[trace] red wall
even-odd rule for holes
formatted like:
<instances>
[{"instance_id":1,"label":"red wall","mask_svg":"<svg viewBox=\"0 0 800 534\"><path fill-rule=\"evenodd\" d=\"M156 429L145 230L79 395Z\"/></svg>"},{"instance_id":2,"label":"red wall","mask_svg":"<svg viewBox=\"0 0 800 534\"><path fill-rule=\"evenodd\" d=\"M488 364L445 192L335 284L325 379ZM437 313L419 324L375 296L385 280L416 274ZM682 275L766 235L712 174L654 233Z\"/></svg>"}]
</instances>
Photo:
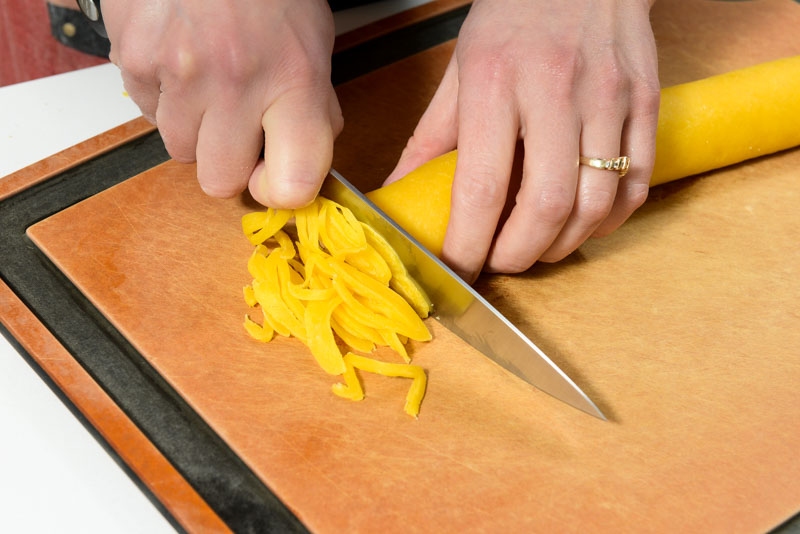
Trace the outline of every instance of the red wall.
<instances>
[{"instance_id":1,"label":"red wall","mask_svg":"<svg viewBox=\"0 0 800 534\"><path fill-rule=\"evenodd\" d=\"M107 62L107 60L82 53L61 44L51 36L46 4L43 0L0 0L0 86L2 86L74 70Z\"/></svg>"}]
</instances>

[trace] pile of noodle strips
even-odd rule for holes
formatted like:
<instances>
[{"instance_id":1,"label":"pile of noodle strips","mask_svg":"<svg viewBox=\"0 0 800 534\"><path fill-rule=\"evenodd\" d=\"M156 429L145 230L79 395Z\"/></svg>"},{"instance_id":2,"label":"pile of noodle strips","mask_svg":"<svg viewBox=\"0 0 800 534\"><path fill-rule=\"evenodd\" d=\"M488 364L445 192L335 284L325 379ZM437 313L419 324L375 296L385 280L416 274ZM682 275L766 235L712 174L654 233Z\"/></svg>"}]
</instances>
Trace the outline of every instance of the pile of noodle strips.
<instances>
[{"instance_id":1,"label":"pile of noodle strips","mask_svg":"<svg viewBox=\"0 0 800 534\"><path fill-rule=\"evenodd\" d=\"M262 318L259 322L246 315L244 326L253 338L268 343L275 335L294 336L306 344L322 369L331 375L342 376L343 382L331 386L336 395L353 400L364 399L363 389L355 370L388 376L411 378L412 383L406 398L405 411L416 418L426 387L426 373L421 367L411 364L405 346L407 340L428 341L432 337L422 319L428 316L432 306L429 299L410 276L392 247L371 227L357 220L349 210L330 200L319 197L309 207L293 210L270 209L246 214L242 220L243 231L255 248L248 262L248 270L253 279L244 289L245 300L249 306L260 309ZM381 346L388 346L401 356L405 363L390 363L365 356Z\"/></svg>"}]
</instances>

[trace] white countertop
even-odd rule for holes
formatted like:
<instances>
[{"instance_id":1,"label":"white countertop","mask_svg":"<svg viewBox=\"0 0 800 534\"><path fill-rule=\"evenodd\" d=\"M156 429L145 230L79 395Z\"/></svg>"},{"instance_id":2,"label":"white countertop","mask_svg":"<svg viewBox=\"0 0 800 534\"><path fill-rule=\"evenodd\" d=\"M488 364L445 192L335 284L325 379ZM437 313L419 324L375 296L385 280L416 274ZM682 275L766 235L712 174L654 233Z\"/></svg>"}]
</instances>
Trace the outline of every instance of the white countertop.
<instances>
[{"instance_id":1,"label":"white countertop","mask_svg":"<svg viewBox=\"0 0 800 534\"><path fill-rule=\"evenodd\" d=\"M0 449L0 532L29 533L144 533L175 532L171 525L42 380L8 341L0 335L0 427L3 431ZM109 64L0 88L0 178L138 116L139 110L124 93L118 70ZM424 3L430 0L386 0L335 14L338 34L396 12Z\"/></svg>"}]
</instances>

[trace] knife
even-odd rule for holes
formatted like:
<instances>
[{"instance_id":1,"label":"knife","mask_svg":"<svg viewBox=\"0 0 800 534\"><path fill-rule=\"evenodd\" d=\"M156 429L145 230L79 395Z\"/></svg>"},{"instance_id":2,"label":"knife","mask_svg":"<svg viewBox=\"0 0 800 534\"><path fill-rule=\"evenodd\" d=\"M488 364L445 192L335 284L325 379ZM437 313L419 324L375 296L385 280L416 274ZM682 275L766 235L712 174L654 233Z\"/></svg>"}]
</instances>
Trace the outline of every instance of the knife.
<instances>
[{"instance_id":1,"label":"knife","mask_svg":"<svg viewBox=\"0 0 800 534\"><path fill-rule=\"evenodd\" d=\"M583 391L526 336L459 276L384 213L338 172L332 169L320 189L320 195L350 209L357 219L371 226L392 245L413 278L425 291L433 303L433 316L445 327L490 359L528 383L564 402L595 417L606 420L605 416Z\"/></svg>"}]
</instances>

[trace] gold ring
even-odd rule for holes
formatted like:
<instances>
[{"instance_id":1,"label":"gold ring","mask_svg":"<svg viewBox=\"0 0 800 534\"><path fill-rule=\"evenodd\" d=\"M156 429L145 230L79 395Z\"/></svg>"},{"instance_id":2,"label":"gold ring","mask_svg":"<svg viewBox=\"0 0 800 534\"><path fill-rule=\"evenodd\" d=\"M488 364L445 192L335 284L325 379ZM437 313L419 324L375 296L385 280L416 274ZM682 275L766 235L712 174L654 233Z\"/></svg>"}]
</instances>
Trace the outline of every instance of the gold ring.
<instances>
[{"instance_id":1,"label":"gold ring","mask_svg":"<svg viewBox=\"0 0 800 534\"><path fill-rule=\"evenodd\" d=\"M628 171L630 166L630 159L627 155L609 159L597 158L591 158L580 155L579 160L580 164L586 165L597 169L617 171L621 179Z\"/></svg>"}]
</instances>

